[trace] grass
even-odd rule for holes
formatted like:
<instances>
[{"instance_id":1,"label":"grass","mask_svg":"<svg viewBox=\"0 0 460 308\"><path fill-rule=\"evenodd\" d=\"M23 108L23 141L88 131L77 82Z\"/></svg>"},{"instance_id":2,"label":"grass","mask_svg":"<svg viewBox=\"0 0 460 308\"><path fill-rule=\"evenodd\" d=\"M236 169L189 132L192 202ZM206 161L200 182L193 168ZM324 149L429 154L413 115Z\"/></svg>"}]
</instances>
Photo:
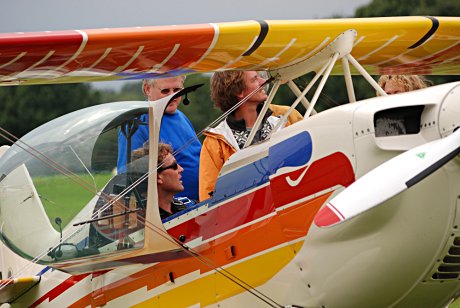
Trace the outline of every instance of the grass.
<instances>
[{"instance_id":1,"label":"grass","mask_svg":"<svg viewBox=\"0 0 460 308\"><path fill-rule=\"evenodd\" d=\"M72 218L93 198L95 194L87 190L67 177L62 175L53 175L55 176L39 177L32 179L43 204L46 212L53 226L57 229L57 226L54 221L56 217L60 217L62 220L62 227L69 223ZM96 183L97 190L100 191L113 176L111 173L94 174L94 179ZM78 176L86 182L93 184L93 180L88 174Z\"/></svg>"}]
</instances>

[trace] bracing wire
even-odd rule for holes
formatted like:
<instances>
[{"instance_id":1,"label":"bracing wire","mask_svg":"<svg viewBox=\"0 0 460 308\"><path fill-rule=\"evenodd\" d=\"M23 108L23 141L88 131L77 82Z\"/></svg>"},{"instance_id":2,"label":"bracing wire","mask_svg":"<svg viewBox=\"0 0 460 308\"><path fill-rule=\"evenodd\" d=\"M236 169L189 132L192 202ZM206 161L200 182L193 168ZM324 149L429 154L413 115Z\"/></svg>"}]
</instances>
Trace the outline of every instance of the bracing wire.
<instances>
[{"instance_id":1,"label":"bracing wire","mask_svg":"<svg viewBox=\"0 0 460 308\"><path fill-rule=\"evenodd\" d=\"M177 241L171 238L167 232L144 219L140 214L136 214L141 224L153 231L167 240L173 243L198 260L203 264L210 268L252 294L272 307L283 307L280 304L220 266L215 265L213 261L190 248L183 245ZM95 213L92 216L96 217L98 212L102 212L124 196L128 192L148 177L150 173L145 174L126 188L117 196L113 198L102 192L95 191L95 187L85 180L58 163L52 160L48 157L34 148L28 145L7 131L0 127L0 130L17 140L22 142L24 146L17 144L22 149L51 167L58 172L72 179L75 183L96 194L108 202ZM250 98L269 82L274 79L271 78L226 112L200 132L197 136L191 139L173 153L174 156L179 153L202 135L206 129L215 125L226 117ZM33 259L33 263L38 262L48 250ZM54 248L58 247L61 243L73 235L72 233L61 240ZM13 140L0 132L0 136L13 143ZM156 168L160 168L165 162L161 162ZM0 290L6 285L0 284ZM127 210L126 206L122 205Z\"/></svg>"}]
</instances>

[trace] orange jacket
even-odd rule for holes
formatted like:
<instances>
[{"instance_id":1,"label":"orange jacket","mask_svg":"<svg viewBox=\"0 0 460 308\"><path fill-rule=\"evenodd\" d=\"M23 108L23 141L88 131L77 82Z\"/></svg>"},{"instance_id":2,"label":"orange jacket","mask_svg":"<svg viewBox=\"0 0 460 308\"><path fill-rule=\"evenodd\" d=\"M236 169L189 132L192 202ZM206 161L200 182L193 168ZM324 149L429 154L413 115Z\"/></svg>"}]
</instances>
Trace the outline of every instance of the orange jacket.
<instances>
[{"instance_id":1,"label":"orange jacket","mask_svg":"<svg viewBox=\"0 0 460 308\"><path fill-rule=\"evenodd\" d=\"M217 133L205 132L206 137L203 143L200 156L199 179L199 195L200 201L207 199L214 190L218 175L224 164L228 159L232 155L236 152L236 148L231 145L225 138L223 135Z\"/></svg>"},{"instance_id":2,"label":"orange jacket","mask_svg":"<svg viewBox=\"0 0 460 308\"><path fill-rule=\"evenodd\" d=\"M206 137L203 143L200 156L199 179L199 195L200 201L202 201L209 198L214 189L220 171L227 160L239 149L230 129L224 119L216 128L211 131L205 131L204 133ZM270 105L270 108L273 112L272 116L279 116L284 114L289 108L290 106ZM303 118L298 111L294 110L289 116L286 125L287 127L292 123L303 119Z\"/></svg>"},{"instance_id":3,"label":"orange jacket","mask_svg":"<svg viewBox=\"0 0 460 308\"><path fill-rule=\"evenodd\" d=\"M278 105L276 105L270 104L269 108L273 111L272 115L275 116L281 116L283 115L289 110L290 106ZM289 114L288 119L288 123L293 124L303 119L303 116L295 109ZM285 125L288 126L289 124Z\"/></svg>"}]
</instances>

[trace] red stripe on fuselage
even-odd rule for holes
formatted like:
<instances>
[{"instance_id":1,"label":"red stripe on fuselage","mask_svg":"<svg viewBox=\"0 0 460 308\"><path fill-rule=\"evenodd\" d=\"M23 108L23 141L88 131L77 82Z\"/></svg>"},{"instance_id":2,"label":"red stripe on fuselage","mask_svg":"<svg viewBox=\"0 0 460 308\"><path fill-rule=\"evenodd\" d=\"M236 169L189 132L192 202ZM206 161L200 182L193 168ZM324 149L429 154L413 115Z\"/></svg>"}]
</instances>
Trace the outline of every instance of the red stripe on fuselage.
<instances>
[{"instance_id":1,"label":"red stripe on fuselage","mask_svg":"<svg viewBox=\"0 0 460 308\"><path fill-rule=\"evenodd\" d=\"M72 276L65 280L56 287L48 292L31 305L30 307L35 307L39 305L47 299L50 301L54 300L57 297L67 290L86 277L91 274L82 274L80 275L76 275Z\"/></svg>"},{"instance_id":2,"label":"red stripe on fuselage","mask_svg":"<svg viewBox=\"0 0 460 308\"><path fill-rule=\"evenodd\" d=\"M329 188L339 185L346 187L355 181L355 175L351 164L348 158L342 152L337 152L315 161L314 161L304 176L295 187L290 186L287 180L287 176L291 179L298 179L303 171L305 167L289 173L282 174L270 179L270 183L273 193L275 206L278 207L291 203Z\"/></svg>"},{"instance_id":3,"label":"red stripe on fuselage","mask_svg":"<svg viewBox=\"0 0 460 308\"><path fill-rule=\"evenodd\" d=\"M201 236L205 240L227 231L245 224L262 217L270 213L275 209L273 205L271 190L268 185L257 190L238 198L216 207L203 214L180 225L168 229L169 234L176 238L182 235L186 236L186 242Z\"/></svg>"},{"instance_id":4,"label":"red stripe on fuselage","mask_svg":"<svg viewBox=\"0 0 460 308\"><path fill-rule=\"evenodd\" d=\"M297 179L303 171L304 168L278 176L270 180L270 184L250 193L223 204L177 226L168 229L168 233L177 239L183 234L187 242L201 236L205 240L260 218L272 212L278 207L289 204L329 188L339 185L346 187L355 181L355 177L351 163L343 153L337 152L313 162L309 169L297 186L291 187L287 182L286 177Z\"/></svg>"}]
</instances>

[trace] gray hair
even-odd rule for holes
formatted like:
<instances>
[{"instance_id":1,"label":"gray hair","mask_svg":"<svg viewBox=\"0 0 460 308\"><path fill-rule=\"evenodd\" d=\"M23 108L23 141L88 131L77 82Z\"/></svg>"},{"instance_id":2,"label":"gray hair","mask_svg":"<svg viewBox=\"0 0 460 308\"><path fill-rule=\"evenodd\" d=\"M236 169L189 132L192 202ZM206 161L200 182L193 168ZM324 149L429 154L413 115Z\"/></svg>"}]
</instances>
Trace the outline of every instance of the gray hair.
<instances>
[{"instance_id":1,"label":"gray hair","mask_svg":"<svg viewBox=\"0 0 460 308\"><path fill-rule=\"evenodd\" d=\"M141 88L142 86L142 91L146 96L146 93L144 91L145 85L148 84L149 86L153 86L156 79L152 78L148 79L144 79L143 78ZM182 75L183 76L174 76L162 78L158 78L158 79L173 78L182 78L183 82L185 82L186 76Z\"/></svg>"}]
</instances>

